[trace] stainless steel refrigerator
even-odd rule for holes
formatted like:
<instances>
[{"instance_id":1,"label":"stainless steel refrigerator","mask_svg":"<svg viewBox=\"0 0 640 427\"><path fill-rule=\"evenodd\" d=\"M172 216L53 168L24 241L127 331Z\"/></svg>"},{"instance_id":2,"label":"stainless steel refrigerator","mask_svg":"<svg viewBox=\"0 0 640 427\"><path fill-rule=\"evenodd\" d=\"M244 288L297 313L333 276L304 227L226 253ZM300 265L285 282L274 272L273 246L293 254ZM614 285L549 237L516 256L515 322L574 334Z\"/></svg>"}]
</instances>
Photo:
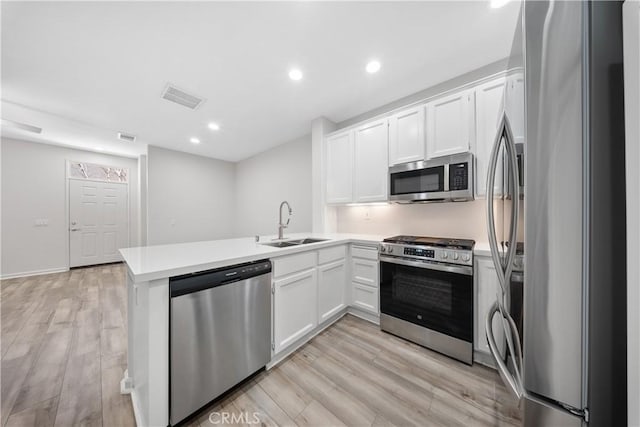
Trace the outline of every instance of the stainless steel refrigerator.
<instances>
[{"instance_id":1,"label":"stainless steel refrigerator","mask_svg":"<svg viewBox=\"0 0 640 427\"><path fill-rule=\"evenodd\" d=\"M622 59L622 2L524 1L509 60L509 74L504 91L504 111L495 140L487 178L487 214L489 239L500 285L495 304L485 318L486 338L505 384L524 405L524 426L626 426L626 257L623 88Z\"/></svg>"}]
</instances>

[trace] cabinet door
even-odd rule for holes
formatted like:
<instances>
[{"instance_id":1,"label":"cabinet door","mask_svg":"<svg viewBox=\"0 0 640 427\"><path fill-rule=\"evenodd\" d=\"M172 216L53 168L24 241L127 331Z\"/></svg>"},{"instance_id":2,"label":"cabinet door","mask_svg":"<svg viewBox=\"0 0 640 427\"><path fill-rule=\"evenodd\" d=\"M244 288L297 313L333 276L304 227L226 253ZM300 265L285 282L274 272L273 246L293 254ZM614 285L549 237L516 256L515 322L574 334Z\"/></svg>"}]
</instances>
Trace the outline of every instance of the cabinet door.
<instances>
[{"instance_id":1,"label":"cabinet door","mask_svg":"<svg viewBox=\"0 0 640 427\"><path fill-rule=\"evenodd\" d=\"M379 287L378 278L378 261L376 260L353 258L351 268L352 281L374 287Z\"/></svg>"},{"instance_id":2,"label":"cabinet door","mask_svg":"<svg viewBox=\"0 0 640 427\"><path fill-rule=\"evenodd\" d=\"M389 166L402 163L425 160L425 137L424 133L425 121L425 105L403 111L392 116L389 120Z\"/></svg>"},{"instance_id":3,"label":"cabinet door","mask_svg":"<svg viewBox=\"0 0 640 427\"><path fill-rule=\"evenodd\" d=\"M485 328L485 319L488 312L491 307L496 300L499 290L499 284L496 271L493 262L490 258L476 258L475 279L477 301L476 299L475 338L475 349L486 353L490 352L486 339ZM499 316L496 316L493 321L493 325L496 341L501 352L503 352L505 343L503 330L500 324Z\"/></svg>"},{"instance_id":4,"label":"cabinet door","mask_svg":"<svg viewBox=\"0 0 640 427\"><path fill-rule=\"evenodd\" d=\"M345 307L345 295L347 280L345 259L318 267L318 322L321 323L327 320Z\"/></svg>"},{"instance_id":5,"label":"cabinet door","mask_svg":"<svg viewBox=\"0 0 640 427\"><path fill-rule=\"evenodd\" d=\"M475 173L476 196L486 196L487 171L490 155L494 144L498 126L504 107L505 78L500 78L481 85L476 88L476 127L475 152L476 166ZM502 195L502 179L496 179L494 189L496 195ZM496 177L502 177L502 170L500 163L496 172Z\"/></svg>"},{"instance_id":6,"label":"cabinet door","mask_svg":"<svg viewBox=\"0 0 640 427\"><path fill-rule=\"evenodd\" d=\"M352 132L346 132L329 137L326 141L326 202L335 204L351 202L353 197L353 187L352 183L353 171L353 155Z\"/></svg>"},{"instance_id":7,"label":"cabinet door","mask_svg":"<svg viewBox=\"0 0 640 427\"><path fill-rule=\"evenodd\" d=\"M473 128L474 116L474 90L466 90L461 92L438 99L427 104L427 158L432 158L470 151L471 140L475 132Z\"/></svg>"},{"instance_id":8,"label":"cabinet door","mask_svg":"<svg viewBox=\"0 0 640 427\"><path fill-rule=\"evenodd\" d=\"M379 313L379 290L378 288L355 282L352 284L353 306L365 311L378 315Z\"/></svg>"},{"instance_id":9,"label":"cabinet door","mask_svg":"<svg viewBox=\"0 0 640 427\"><path fill-rule=\"evenodd\" d=\"M355 170L355 202L365 202L386 201L388 198L387 190L388 172L388 121L384 119L365 124L355 130L355 148L354 152L355 158L354 166Z\"/></svg>"},{"instance_id":10,"label":"cabinet door","mask_svg":"<svg viewBox=\"0 0 640 427\"><path fill-rule=\"evenodd\" d=\"M317 324L317 317L316 313L317 305L317 276L316 269L315 268L278 280L274 281L274 350L276 354L312 330Z\"/></svg>"}]
</instances>

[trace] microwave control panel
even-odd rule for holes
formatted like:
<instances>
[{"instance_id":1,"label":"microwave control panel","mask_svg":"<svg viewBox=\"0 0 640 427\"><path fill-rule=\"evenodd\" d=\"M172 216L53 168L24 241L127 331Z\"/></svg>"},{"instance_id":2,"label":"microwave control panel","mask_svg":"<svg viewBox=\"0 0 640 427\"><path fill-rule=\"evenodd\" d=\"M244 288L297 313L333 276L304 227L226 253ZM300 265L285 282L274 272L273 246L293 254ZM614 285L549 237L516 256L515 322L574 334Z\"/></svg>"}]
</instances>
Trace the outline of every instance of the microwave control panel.
<instances>
[{"instance_id":1,"label":"microwave control panel","mask_svg":"<svg viewBox=\"0 0 640 427\"><path fill-rule=\"evenodd\" d=\"M467 190L469 186L469 165L466 161L462 163L450 164L449 171L449 190L452 191L463 190Z\"/></svg>"}]
</instances>

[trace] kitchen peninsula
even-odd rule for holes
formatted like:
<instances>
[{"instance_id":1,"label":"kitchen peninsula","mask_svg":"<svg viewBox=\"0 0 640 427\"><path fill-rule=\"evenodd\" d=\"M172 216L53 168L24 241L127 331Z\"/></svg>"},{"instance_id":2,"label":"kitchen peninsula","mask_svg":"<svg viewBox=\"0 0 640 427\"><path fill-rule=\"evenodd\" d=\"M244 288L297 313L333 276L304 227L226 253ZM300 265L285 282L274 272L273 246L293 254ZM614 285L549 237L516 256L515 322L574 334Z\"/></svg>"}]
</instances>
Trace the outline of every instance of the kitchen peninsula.
<instances>
[{"instance_id":1,"label":"kitchen peninsula","mask_svg":"<svg viewBox=\"0 0 640 427\"><path fill-rule=\"evenodd\" d=\"M128 368L121 383L122 393L131 393L137 425L170 425L170 303L171 297L170 278L265 260L271 260L271 357L265 367L271 367L348 312L374 322L378 323L378 245L382 238L378 236L341 234L305 234L287 236L286 242L303 239L315 241L307 244L294 244L284 247L273 247L272 237L231 239L122 249L121 253L127 267L128 319Z\"/></svg>"}]
</instances>

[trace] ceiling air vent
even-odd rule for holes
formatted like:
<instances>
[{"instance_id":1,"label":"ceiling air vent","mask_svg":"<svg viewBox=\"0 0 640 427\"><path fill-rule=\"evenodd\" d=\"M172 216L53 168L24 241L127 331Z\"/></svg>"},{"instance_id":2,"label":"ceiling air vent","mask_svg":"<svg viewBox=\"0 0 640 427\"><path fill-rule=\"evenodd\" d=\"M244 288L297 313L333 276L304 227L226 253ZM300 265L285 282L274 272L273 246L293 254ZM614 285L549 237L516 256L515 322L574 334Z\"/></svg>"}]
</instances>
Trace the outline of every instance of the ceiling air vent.
<instances>
[{"instance_id":1,"label":"ceiling air vent","mask_svg":"<svg viewBox=\"0 0 640 427\"><path fill-rule=\"evenodd\" d=\"M186 107L193 110L197 109L204 101L204 99L188 93L180 89L169 83L165 88L162 94L162 98L176 103Z\"/></svg>"},{"instance_id":2,"label":"ceiling air vent","mask_svg":"<svg viewBox=\"0 0 640 427\"><path fill-rule=\"evenodd\" d=\"M136 138L136 136L129 134L124 133L122 132L118 132L118 139L119 139L126 142L135 142Z\"/></svg>"}]
</instances>

